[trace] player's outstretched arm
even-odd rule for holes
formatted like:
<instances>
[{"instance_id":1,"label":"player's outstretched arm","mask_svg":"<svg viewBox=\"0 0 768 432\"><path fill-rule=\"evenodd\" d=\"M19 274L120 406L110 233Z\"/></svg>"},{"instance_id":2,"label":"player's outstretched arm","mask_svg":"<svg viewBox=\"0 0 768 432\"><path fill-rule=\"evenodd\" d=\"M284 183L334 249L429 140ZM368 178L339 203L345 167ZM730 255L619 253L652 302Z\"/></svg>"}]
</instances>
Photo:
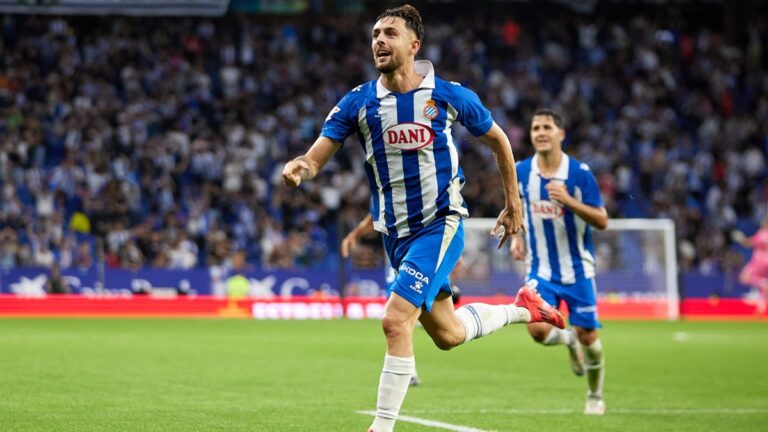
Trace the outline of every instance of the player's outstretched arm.
<instances>
[{"instance_id":1,"label":"player's outstretched arm","mask_svg":"<svg viewBox=\"0 0 768 432\"><path fill-rule=\"evenodd\" d=\"M732 240L736 242L742 246L746 248L752 248L753 246L751 239L743 232L739 230L733 230L730 235Z\"/></svg>"},{"instance_id":2,"label":"player's outstretched arm","mask_svg":"<svg viewBox=\"0 0 768 432\"><path fill-rule=\"evenodd\" d=\"M285 166L282 173L283 179L285 184L292 187L298 187L302 181L310 180L315 177L321 168L326 165L329 160L338 150L342 144L321 135L305 154L294 159L288 162Z\"/></svg>"},{"instance_id":3,"label":"player's outstretched arm","mask_svg":"<svg viewBox=\"0 0 768 432\"><path fill-rule=\"evenodd\" d=\"M491 148L501 176L505 195L505 207L497 219L496 224L490 234L499 236L498 248L502 247L509 237L524 229L524 224L522 212L522 205L519 192L514 158L508 138L501 128L494 122L490 130L479 139Z\"/></svg>"},{"instance_id":4,"label":"player's outstretched arm","mask_svg":"<svg viewBox=\"0 0 768 432\"><path fill-rule=\"evenodd\" d=\"M545 187L548 191L549 197L567 207L589 224L595 228L602 230L607 229L608 221L607 210L603 207L594 207L586 204L576 199L568 193L566 186L562 182L552 182L548 183Z\"/></svg>"},{"instance_id":5,"label":"player's outstretched arm","mask_svg":"<svg viewBox=\"0 0 768 432\"><path fill-rule=\"evenodd\" d=\"M348 257L350 252L356 245L359 239L369 234L374 231L373 219L370 213L342 240L341 249L341 253L344 258Z\"/></svg>"}]
</instances>

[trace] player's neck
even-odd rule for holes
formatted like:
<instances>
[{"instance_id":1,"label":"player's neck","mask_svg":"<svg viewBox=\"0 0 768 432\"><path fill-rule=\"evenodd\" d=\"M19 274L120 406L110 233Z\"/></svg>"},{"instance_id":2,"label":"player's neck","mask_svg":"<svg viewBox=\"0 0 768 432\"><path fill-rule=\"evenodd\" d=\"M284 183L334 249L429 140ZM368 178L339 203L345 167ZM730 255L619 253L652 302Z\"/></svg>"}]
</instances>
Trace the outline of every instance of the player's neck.
<instances>
[{"instance_id":1,"label":"player's neck","mask_svg":"<svg viewBox=\"0 0 768 432\"><path fill-rule=\"evenodd\" d=\"M417 74L415 70L414 63L410 62L409 64L404 65L391 73L381 74L381 84L388 90L395 93L405 93L418 88L424 79L424 77Z\"/></svg>"},{"instance_id":2,"label":"player's neck","mask_svg":"<svg viewBox=\"0 0 768 432\"><path fill-rule=\"evenodd\" d=\"M551 151L541 152L537 153L537 165L542 176L547 178L554 177L559 169L562 159L562 150L553 150Z\"/></svg>"}]
</instances>

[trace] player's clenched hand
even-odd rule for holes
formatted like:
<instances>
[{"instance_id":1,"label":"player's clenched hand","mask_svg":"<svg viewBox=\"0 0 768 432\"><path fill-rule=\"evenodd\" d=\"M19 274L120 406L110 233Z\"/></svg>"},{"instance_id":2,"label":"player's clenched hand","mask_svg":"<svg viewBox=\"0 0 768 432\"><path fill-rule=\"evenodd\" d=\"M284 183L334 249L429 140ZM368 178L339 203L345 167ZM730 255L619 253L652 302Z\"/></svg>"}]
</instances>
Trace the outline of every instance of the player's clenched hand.
<instances>
[{"instance_id":1,"label":"player's clenched hand","mask_svg":"<svg viewBox=\"0 0 768 432\"><path fill-rule=\"evenodd\" d=\"M737 230L733 230L730 234L732 240L738 243L744 243L747 239L748 237L741 231Z\"/></svg>"},{"instance_id":2,"label":"player's clenched hand","mask_svg":"<svg viewBox=\"0 0 768 432\"><path fill-rule=\"evenodd\" d=\"M513 236L510 247L510 251L514 259L519 260L523 260L525 257L525 244L523 240L520 236Z\"/></svg>"},{"instance_id":3,"label":"player's clenched hand","mask_svg":"<svg viewBox=\"0 0 768 432\"><path fill-rule=\"evenodd\" d=\"M549 195L550 199L556 201L561 204L568 206L570 202L571 196L568 192L566 187L564 183L560 181L550 181L545 187Z\"/></svg>"},{"instance_id":4,"label":"player's clenched hand","mask_svg":"<svg viewBox=\"0 0 768 432\"><path fill-rule=\"evenodd\" d=\"M509 237L516 234L524 229L522 211L522 206L518 198L509 204L500 214L497 219L495 227L491 231L491 235L498 236L499 238L498 248L500 249L506 242Z\"/></svg>"},{"instance_id":5,"label":"player's clenched hand","mask_svg":"<svg viewBox=\"0 0 768 432\"><path fill-rule=\"evenodd\" d=\"M292 187L298 187L303 179L307 178L310 172L309 163L300 157L287 162L282 172L282 176L285 184Z\"/></svg>"}]
</instances>

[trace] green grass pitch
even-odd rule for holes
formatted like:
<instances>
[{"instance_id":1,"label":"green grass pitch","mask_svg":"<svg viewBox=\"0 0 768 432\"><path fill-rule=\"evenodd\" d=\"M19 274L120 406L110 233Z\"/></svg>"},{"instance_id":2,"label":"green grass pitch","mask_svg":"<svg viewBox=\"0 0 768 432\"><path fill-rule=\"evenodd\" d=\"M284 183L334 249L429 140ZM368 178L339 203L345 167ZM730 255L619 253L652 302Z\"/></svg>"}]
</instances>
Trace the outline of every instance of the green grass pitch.
<instances>
[{"instance_id":1,"label":"green grass pitch","mask_svg":"<svg viewBox=\"0 0 768 432\"><path fill-rule=\"evenodd\" d=\"M0 431L365 431L372 418L355 411L374 410L378 378L384 354L383 338L377 321L291 321L123 319L1 319L0 324ZM486 431L560 430L567 431L768 431L768 322L608 322L601 334L607 357L606 400L609 412L601 419L581 415L587 383L571 374L564 347L541 347L530 341L523 326L514 326L449 352L438 351L421 328L415 334L417 368L424 384L409 391L401 414ZM400 421L396 431L440 431L436 428Z\"/></svg>"}]
</instances>

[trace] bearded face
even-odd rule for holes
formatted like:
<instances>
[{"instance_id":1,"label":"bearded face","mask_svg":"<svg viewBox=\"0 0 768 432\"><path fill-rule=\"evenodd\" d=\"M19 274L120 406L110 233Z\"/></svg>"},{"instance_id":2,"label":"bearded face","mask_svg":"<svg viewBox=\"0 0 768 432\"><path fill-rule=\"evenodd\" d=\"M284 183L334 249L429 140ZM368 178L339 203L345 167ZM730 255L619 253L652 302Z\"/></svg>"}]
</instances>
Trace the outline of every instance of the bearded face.
<instances>
[{"instance_id":1,"label":"bearded face","mask_svg":"<svg viewBox=\"0 0 768 432\"><path fill-rule=\"evenodd\" d=\"M372 37L372 49L374 65L379 72L383 74L391 73L404 65L411 56L415 56L416 49L418 49L418 43L413 32L407 28L404 20L400 18L390 17L385 17L378 21L373 28Z\"/></svg>"}]
</instances>

